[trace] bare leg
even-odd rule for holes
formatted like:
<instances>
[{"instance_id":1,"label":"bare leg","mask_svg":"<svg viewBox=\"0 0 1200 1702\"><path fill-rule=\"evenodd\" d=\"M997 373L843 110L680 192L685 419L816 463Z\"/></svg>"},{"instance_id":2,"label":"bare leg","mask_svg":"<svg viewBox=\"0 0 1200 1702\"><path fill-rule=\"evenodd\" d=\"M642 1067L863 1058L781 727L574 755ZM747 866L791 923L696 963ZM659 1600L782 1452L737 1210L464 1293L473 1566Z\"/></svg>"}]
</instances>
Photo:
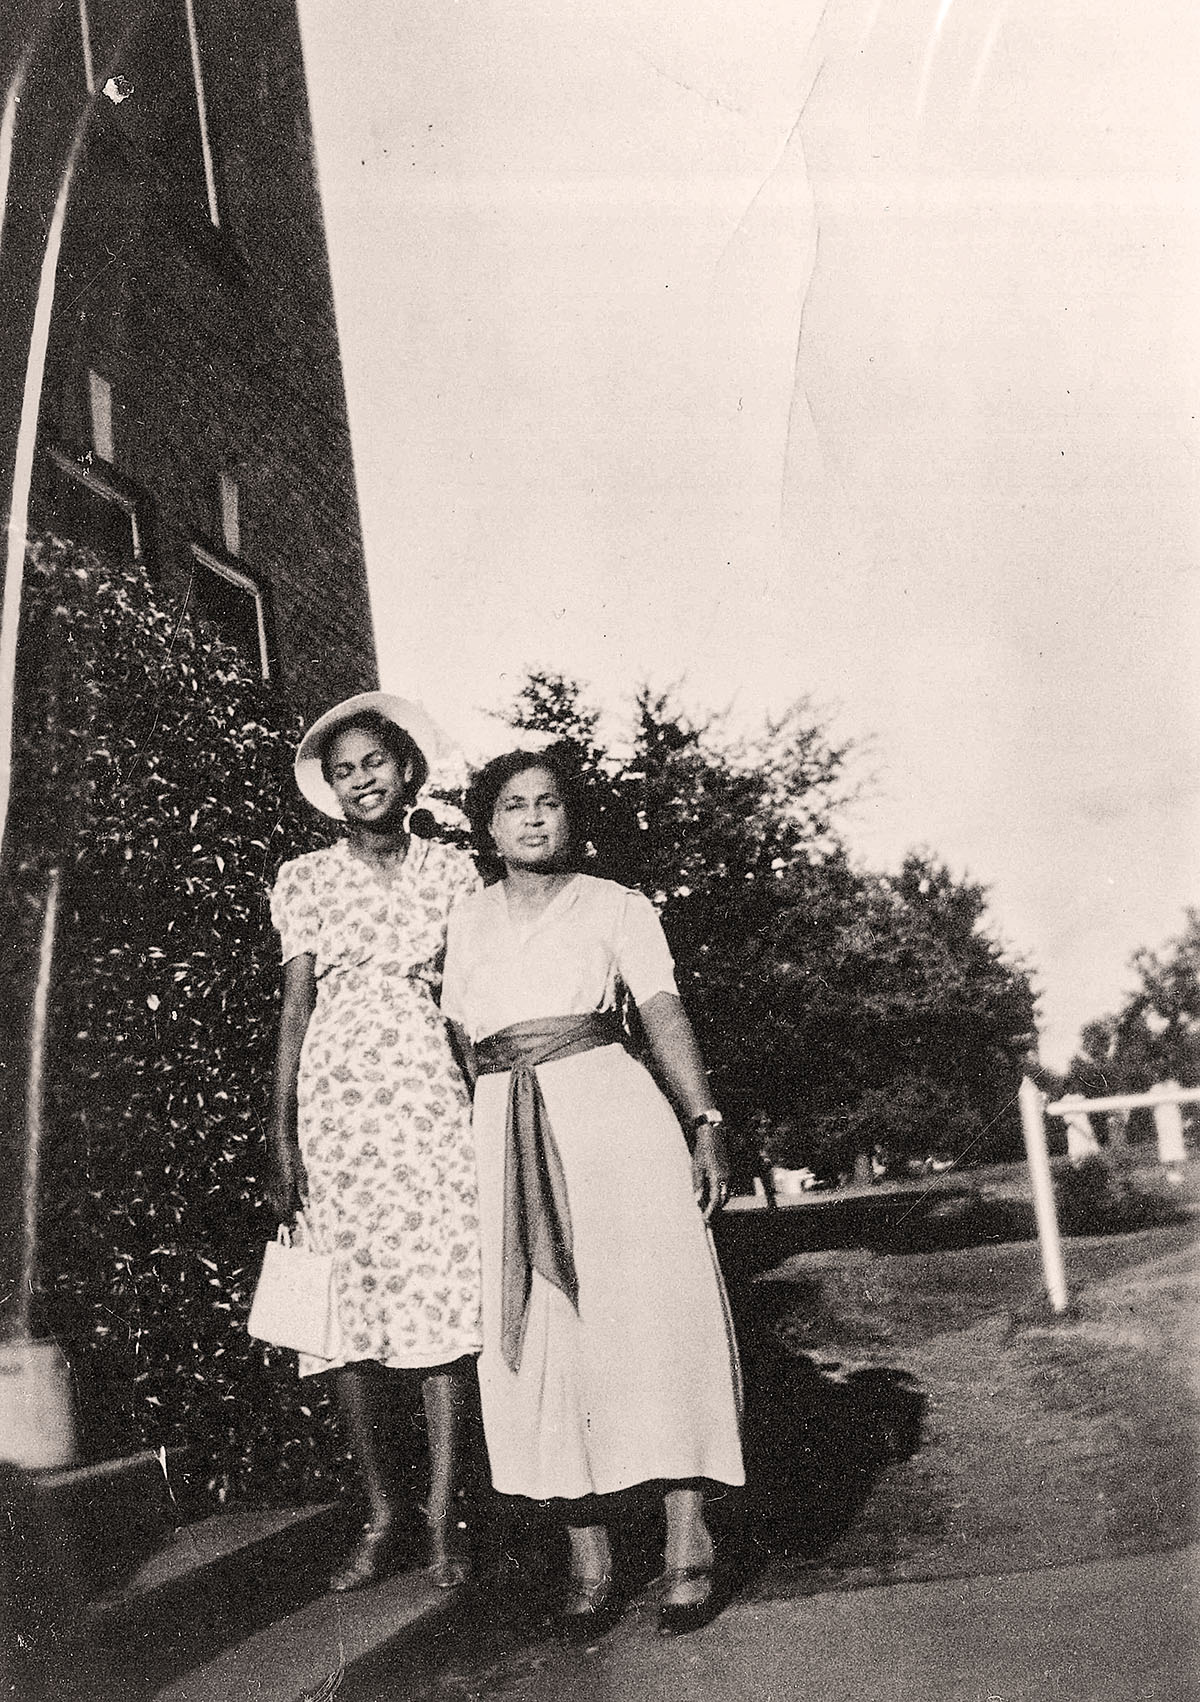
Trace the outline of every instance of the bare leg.
<instances>
[{"instance_id":1,"label":"bare leg","mask_svg":"<svg viewBox=\"0 0 1200 1702\"><path fill-rule=\"evenodd\" d=\"M711 1569L714 1557L713 1541L704 1516L702 1491L697 1487L676 1487L666 1491L664 1497L667 1530L665 1560L666 1571L677 1573L689 1568ZM663 1601L675 1605L689 1605L704 1601L711 1591L711 1579L701 1578L679 1579L668 1585Z\"/></svg>"},{"instance_id":2,"label":"bare leg","mask_svg":"<svg viewBox=\"0 0 1200 1702\"><path fill-rule=\"evenodd\" d=\"M469 1568L457 1519L455 1497L459 1482L468 1373L459 1369L439 1372L424 1379L423 1394L428 1440L430 1479L425 1512L430 1534L430 1573L435 1583L448 1588L465 1581Z\"/></svg>"},{"instance_id":3,"label":"bare leg","mask_svg":"<svg viewBox=\"0 0 1200 1702\"><path fill-rule=\"evenodd\" d=\"M567 1600L564 1611L569 1614L585 1612L598 1596L602 1597L611 1578L613 1562L607 1529L603 1524L587 1526L567 1526L570 1549L570 1575Z\"/></svg>"},{"instance_id":4,"label":"bare leg","mask_svg":"<svg viewBox=\"0 0 1200 1702\"><path fill-rule=\"evenodd\" d=\"M567 1526L570 1549L570 1572L563 1604L557 1616L558 1635L571 1645L588 1643L602 1636L615 1625L621 1614L622 1602L614 1585L612 1553L606 1526L598 1524ZM583 1506L575 1509L576 1517L586 1516Z\"/></svg>"}]
</instances>

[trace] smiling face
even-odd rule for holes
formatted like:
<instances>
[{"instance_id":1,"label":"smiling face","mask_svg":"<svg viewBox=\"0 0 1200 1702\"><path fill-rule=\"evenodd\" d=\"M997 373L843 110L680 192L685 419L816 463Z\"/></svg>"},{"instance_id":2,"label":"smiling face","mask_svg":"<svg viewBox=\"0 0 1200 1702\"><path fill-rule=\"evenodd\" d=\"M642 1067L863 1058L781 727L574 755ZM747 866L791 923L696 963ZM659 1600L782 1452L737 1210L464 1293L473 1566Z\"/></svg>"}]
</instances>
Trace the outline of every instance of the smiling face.
<instances>
[{"instance_id":1,"label":"smiling face","mask_svg":"<svg viewBox=\"0 0 1200 1702\"><path fill-rule=\"evenodd\" d=\"M348 822L376 828L392 828L401 820L408 801L413 769L412 762L401 763L378 734L355 727L334 735L328 748L327 771L329 782Z\"/></svg>"},{"instance_id":2,"label":"smiling face","mask_svg":"<svg viewBox=\"0 0 1200 1702\"><path fill-rule=\"evenodd\" d=\"M559 784L552 772L543 767L533 766L512 776L498 794L489 826L498 851L508 868L552 871L564 868L571 837L570 824Z\"/></svg>"}]
</instances>

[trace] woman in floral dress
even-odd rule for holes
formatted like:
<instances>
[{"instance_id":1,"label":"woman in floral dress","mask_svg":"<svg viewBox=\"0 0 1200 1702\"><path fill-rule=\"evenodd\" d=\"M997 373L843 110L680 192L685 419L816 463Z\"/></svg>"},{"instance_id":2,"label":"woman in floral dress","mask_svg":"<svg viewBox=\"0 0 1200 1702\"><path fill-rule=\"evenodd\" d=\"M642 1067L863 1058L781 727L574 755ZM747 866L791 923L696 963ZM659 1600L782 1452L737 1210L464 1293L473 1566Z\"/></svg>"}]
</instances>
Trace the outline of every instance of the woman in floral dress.
<instances>
[{"instance_id":1,"label":"woman in floral dress","mask_svg":"<svg viewBox=\"0 0 1200 1702\"><path fill-rule=\"evenodd\" d=\"M480 1337L480 1265L475 1174L467 1093L437 1003L450 904L479 885L471 859L462 851L410 836L405 819L437 748L437 732L416 706L379 692L347 699L316 721L299 746L295 768L299 789L318 808L348 825L343 839L282 865L272 896L272 916L282 942L283 994L271 1137L270 1201L285 1222L302 1208L317 1247L333 1253L341 1349L330 1361L300 1356L300 1376L336 1369L338 1400L359 1472L368 1517L355 1549L330 1582L335 1591L358 1588L386 1574L396 1558L402 1527L389 1467L391 1435L401 1416L398 1400L416 1377L422 1384L429 1441L430 1487L427 1505L432 1580L446 1588L463 1581L467 1565L455 1538L454 1499L463 1402Z\"/></svg>"}]
</instances>

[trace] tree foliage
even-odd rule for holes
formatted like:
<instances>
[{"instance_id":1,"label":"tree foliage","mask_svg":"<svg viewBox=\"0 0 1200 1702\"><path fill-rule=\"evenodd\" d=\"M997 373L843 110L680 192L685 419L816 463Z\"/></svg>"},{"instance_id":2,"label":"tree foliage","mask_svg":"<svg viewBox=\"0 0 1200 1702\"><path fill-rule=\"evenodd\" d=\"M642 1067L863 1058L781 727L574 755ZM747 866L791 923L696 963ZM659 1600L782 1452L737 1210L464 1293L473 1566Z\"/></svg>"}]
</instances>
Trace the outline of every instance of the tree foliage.
<instances>
[{"instance_id":1,"label":"tree foliage","mask_svg":"<svg viewBox=\"0 0 1200 1702\"><path fill-rule=\"evenodd\" d=\"M771 1158L833 1174L852 1165L856 1153L880 1147L893 1162L935 1150L982 1156L1008 1150L1016 1136L1015 1092L1034 1029L1033 998L1025 971L1009 961L987 931L986 893L927 856L912 854L892 877L855 868L836 825L850 789L851 747L836 743L804 700L752 740L731 740L718 719L696 725L665 694L639 693L628 740L608 748L576 682L539 672L521 688L508 718L519 733L562 746L577 762L590 786L594 870L642 887L658 905L675 954L679 980L721 1100L745 1129L758 1111L774 1122L795 1118L797 1131Z\"/></svg>"},{"instance_id":2,"label":"tree foliage","mask_svg":"<svg viewBox=\"0 0 1200 1702\"><path fill-rule=\"evenodd\" d=\"M1200 909L1187 910L1184 930L1159 952L1144 948L1134 954L1130 966L1137 984L1115 1013L1099 1017L1083 1027L1080 1050L1071 1062L1067 1083L1069 1091L1092 1096L1145 1091L1157 1082L1172 1079L1187 1087L1200 1085Z\"/></svg>"}]
</instances>

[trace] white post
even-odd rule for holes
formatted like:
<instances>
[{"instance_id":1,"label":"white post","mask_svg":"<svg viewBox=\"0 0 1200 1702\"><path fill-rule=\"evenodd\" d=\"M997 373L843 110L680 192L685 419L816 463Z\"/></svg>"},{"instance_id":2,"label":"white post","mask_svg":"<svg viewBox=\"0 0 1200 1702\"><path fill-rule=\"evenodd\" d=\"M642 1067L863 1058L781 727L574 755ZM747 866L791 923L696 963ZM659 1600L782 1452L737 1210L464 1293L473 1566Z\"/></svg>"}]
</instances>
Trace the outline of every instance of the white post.
<instances>
[{"instance_id":1,"label":"white post","mask_svg":"<svg viewBox=\"0 0 1200 1702\"><path fill-rule=\"evenodd\" d=\"M36 1276L39 1174L50 985L61 872L56 868L50 874L43 924L32 1017L28 1083L22 1262L13 1336L0 1343L0 1460L29 1469L61 1468L74 1463L76 1453L74 1415L69 1368L57 1342L34 1340L29 1335L30 1309Z\"/></svg>"},{"instance_id":2,"label":"white post","mask_svg":"<svg viewBox=\"0 0 1200 1702\"><path fill-rule=\"evenodd\" d=\"M1045 1125L1042 1093L1029 1078L1024 1077L1019 1092L1020 1113L1030 1175L1045 1285L1054 1312L1063 1312L1067 1306L1067 1285L1057 1218Z\"/></svg>"},{"instance_id":3,"label":"white post","mask_svg":"<svg viewBox=\"0 0 1200 1702\"><path fill-rule=\"evenodd\" d=\"M1100 1148L1092 1127L1090 1116L1083 1110L1064 1113L1067 1135L1068 1159L1074 1165L1082 1164L1087 1158L1099 1155Z\"/></svg>"},{"instance_id":4,"label":"white post","mask_svg":"<svg viewBox=\"0 0 1200 1702\"><path fill-rule=\"evenodd\" d=\"M1156 1130L1159 1163L1167 1167L1170 1180L1182 1181L1182 1171L1178 1168L1186 1162L1187 1155L1181 1109L1176 1101L1154 1105L1153 1114ZM1152 1091L1178 1091L1179 1083L1172 1078L1164 1082L1154 1084Z\"/></svg>"}]
</instances>

